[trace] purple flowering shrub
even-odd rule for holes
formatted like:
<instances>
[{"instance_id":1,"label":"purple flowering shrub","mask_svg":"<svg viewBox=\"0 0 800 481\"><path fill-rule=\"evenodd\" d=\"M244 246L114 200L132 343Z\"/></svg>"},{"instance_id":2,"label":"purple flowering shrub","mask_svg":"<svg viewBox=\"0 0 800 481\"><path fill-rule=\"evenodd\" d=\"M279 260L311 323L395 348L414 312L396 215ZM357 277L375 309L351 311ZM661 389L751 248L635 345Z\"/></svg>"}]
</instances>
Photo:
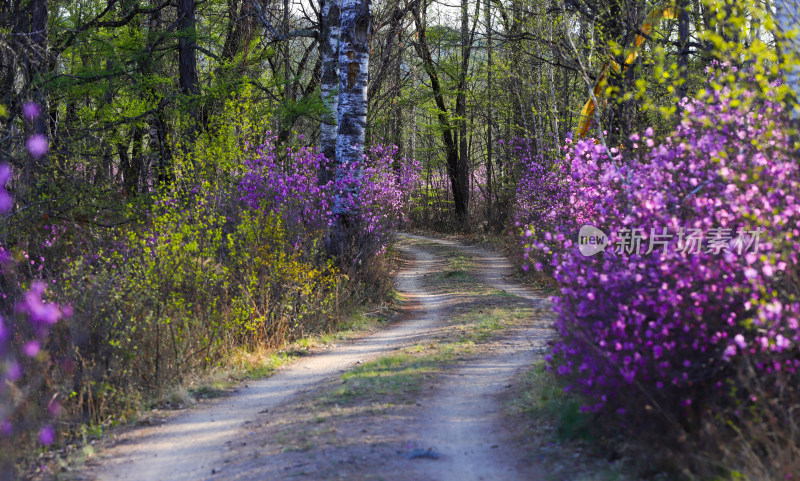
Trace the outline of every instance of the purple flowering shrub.
<instances>
[{"instance_id":1,"label":"purple flowering shrub","mask_svg":"<svg viewBox=\"0 0 800 481\"><path fill-rule=\"evenodd\" d=\"M42 170L12 198L6 187L12 178L9 166L0 164L0 216L20 205L3 225L0 249L0 472L6 473L30 451L28 441L50 444L59 436L77 435L82 424L99 425L120 422L195 372L234 362L242 351L277 348L298 337L335 328L341 308L380 293L389 278L380 255L391 240L392 231L406 218L408 201L418 177L419 164L399 157L394 146L374 145L359 164L342 167L334 180L320 187L318 177L327 160L307 146L276 147L272 138L256 150L244 142L264 129L233 128L227 114L224 126L204 132L190 145L175 146L171 160L174 175L169 182L137 191L103 191L54 195L63 185L50 179L50 144L42 135L26 143L27 155L42 159ZM338 211L346 211L353 226L361 229L354 247L342 256L347 271L323 254L326 239ZM39 109L27 106L23 116L29 121L39 115ZM58 413L66 420L57 426L50 421ZM76 169L77 180L88 172ZM75 198L90 200L71 205Z\"/></svg>"},{"instance_id":2,"label":"purple flowering shrub","mask_svg":"<svg viewBox=\"0 0 800 481\"><path fill-rule=\"evenodd\" d=\"M522 228L523 239L536 238L540 239L564 225L570 220L570 212L568 198L569 165L565 162L534 154L530 139L513 139L505 145L510 150L513 157L520 166L522 171L517 184L517 202L515 216L515 225ZM545 259L541 252L526 243L523 247L523 254L528 262L536 262L538 270L553 273L549 263L542 263ZM524 264L523 269L528 271L528 264Z\"/></svg>"},{"instance_id":3,"label":"purple flowering shrub","mask_svg":"<svg viewBox=\"0 0 800 481\"><path fill-rule=\"evenodd\" d=\"M323 155L308 147L278 149L274 144L276 138L271 136L265 144L254 149L252 157L245 161L246 172L239 185L242 200L252 209L281 215L290 240L296 245L321 247L319 243L340 212L347 212L354 217L350 222L359 227L356 242L365 258L384 251L393 231L406 217L406 211L412 188L418 182L420 167L417 161L397 158L397 148L392 145L375 145L369 148L361 164L341 166L331 180L321 185L318 181L320 169L331 167Z\"/></svg>"},{"instance_id":4,"label":"purple flowering shrub","mask_svg":"<svg viewBox=\"0 0 800 481\"><path fill-rule=\"evenodd\" d=\"M42 160L42 171L12 197L6 187L12 179L10 167L0 164L0 216L20 206L4 220L0 250L0 472L5 474L22 462L33 443L52 444L57 436L75 435L82 424L101 425L123 421L145 402L150 402L194 373L233 361L241 351L277 348L298 337L335 328L340 308L380 292L384 285L373 278L388 279L381 258L394 230L405 217L408 199L418 178L419 164L399 157L394 146L373 145L359 164L342 167L332 182L319 186L318 177L327 160L307 146L275 147L274 138L255 150L245 143L253 131L232 129L228 122L225 127L203 133L191 145L175 147L170 181L126 197L119 192L93 192L87 197L109 193L110 203L87 201L70 207L74 192L54 197L57 182L50 182L49 141L41 135L25 143L26 155ZM337 212L347 212L352 225L362 230L353 249L346 252L347 271L323 254L326 238ZM39 109L26 104L24 115L27 122L39 116ZM67 421L56 426L51 419L58 413Z\"/></svg>"},{"instance_id":5,"label":"purple flowering shrub","mask_svg":"<svg viewBox=\"0 0 800 481\"><path fill-rule=\"evenodd\" d=\"M270 136L264 145L248 149L252 156L244 161L246 172L239 184L241 199L250 209L279 214L285 219L293 241L301 242L310 236L315 237L327 227L332 205L331 184L317 185L318 172L325 162L325 157L308 147L297 148L285 147L283 152L279 152L279 147L275 145L276 136Z\"/></svg>"},{"instance_id":6,"label":"purple flowering shrub","mask_svg":"<svg viewBox=\"0 0 800 481\"><path fill-rule=\"evenodd\" d=\"M55 442L56 430L50 421L61 412L61 405L56 397L50 396L52 389L46 374L51 366L51 356L47 349L52 328L61 318L71 315L71 309L45 300L50 295L48 287L41 277L44 259L33 259L27 253L0 246L0 305L3 309L0 313L0 470L14 477L16 456L29 440L37 439L40 444L47 446ZM14 208L13 198L7 189L12 179L12 171L9 164L0 164L0 215L5 215ZM41 135L28 138L27 147L30 155L40 158L47 150L47 139ZM29 103L23 107L26 118L34 119L39 113L38 105Z\"/></svg>"},{"instance_id":7,"label":"purple flowering shrub","mask_svg":"<svg viewBox=\"0 0 800 481\"><path fill-rule=\"evenodd\" d=\"M348 199L361 222L372 227L369 255L378 252L388 240L390 231L402 217L407 188L391 168L395 149L376 146L355 174L319 187L319 170L326 160L308 147L275 147L273 139L257 149L233 142L220 149L195 148L188 157L176 160L185 177L153 194L145 216L134 223L125 224L91 256L73 259L65 274L63 296L75 302L75 318L80 320L82 337L74 340L86 360L87 379L99 379L117 389L104 404L123 403L127 388L161 390L194 370L208 368L236 349L276 347L299 336L331 329L335 324L336 293L347 291L346 276L321 253L334 208L333 188L358 180L361 193ZM191 170L194 165L213 166L215 161L219 167L198 173ZM103 370L89 372L91 366L108 366ZM406 174L413 179L413 169Z\"/></svg>"},{"instance_id":8,"label":"purple flowering shrub","mask_svg":"<svg viewBox=\"0 0 800 481\"><path fill-rule=\"evenodd\" d=\"M733 102L725 90L702 99L685 101L682 119L672 136L659 143L652 136L652 129L631 138L635 151L609 150L592 139L567 143L565 161L570 173L564 188L568 220L551 231L532 228L525 247L549 260L561 293L553 299L560 336L548 357L552 366L589 400L584 410L613 410L633 416L655 409L672 419L687 420L729 402L734 374L740 362L753 362L764 376L779 372L794 374L799 366L797 347L800 337L796 274L800 214L796 205L800 190L800 171L790 152L781 105L768 97L759 102ZM595 256L583 256L575 243L579 227L588 224L601 229L609 238L609 246ZM705 235L705 242L697 242L698 234Z\"/></svg>"},{"instance_id":9,"label":"purple flowering shrub","mask_svg":"<svg viewBox=\"0 0 800 481\"><path fill-rule=\"evenodd\" d=\"M357 166L353 171L361 170L360 177L355 181L359 194L353 201L352 207L358 214L359 233L362 239L356 243L370 246L368 253L383 253L391 239L395 229L408 219L408 210L412 194L418 182L421 169L420 163L413 159L397 159L398 149L393 145L375 144L368 149L362 166Z\"/></svg>"}]
</instances>

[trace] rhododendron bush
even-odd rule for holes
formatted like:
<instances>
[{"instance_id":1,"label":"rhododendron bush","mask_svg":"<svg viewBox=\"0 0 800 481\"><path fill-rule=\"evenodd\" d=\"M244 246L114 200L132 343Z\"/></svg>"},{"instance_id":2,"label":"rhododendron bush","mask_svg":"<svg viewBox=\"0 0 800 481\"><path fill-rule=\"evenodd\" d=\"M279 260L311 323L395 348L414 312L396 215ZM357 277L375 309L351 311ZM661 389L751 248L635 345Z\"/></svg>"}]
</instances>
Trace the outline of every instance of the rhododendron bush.
<instances>
[{"instance_id":1,"label":"rhododendron bush","mask_svg":"<svg viewBox=\"0 0 800 481\"><path fill-rule=\"evenodd\" d=\"M228 366L240 352L277 348L298 337L335 329L343 314L369 295L381 300L389 280L381 257L392 239L392 233L405 218L408 199L419 175L419 163L399 157L395 146L374 144L358 164L341 166L332 181L319 185L320 170L333 167L311 147L277 146L272 135L258 148L244 142L265 130L236 116L225 114L226 123L197 136L191 145L177 145L173 159L174 176L167 181L114 204L114 210L54 220L50 209L37 216L18 199L20 171L0 162L0 215L12 217L24 230L4 224L0 257L0 473L8 473L33 446L56 444L79 431L81 424L104 425L125 420L144 402L150 402L199 371ZM338 257L326 252L329 233L337 221L336 212L346 212L357 234L349 238L353 245ZM47 139L37 138L27 144L25 155L42 159L48 149ZM25 118L34 118L40 109L26 106Z\"/></svg>"},{"instance_id":2,"label":"rhododendron bush","mask_svg":"<svg viewBox=\"0 0 800 481\"><path fill-rule=\"evenodd\" d=\"M72 261L65 296L76 301L76 317L90 320L94 337L108 339L110 347L86 348L115 367L107 372L113 385L133 384L160 390L195 369L212 367L224 352L240 348L279 347L284 341L335 327L337 307L335 293L348 289L348 282L362 282L357 265L343 272L341 266L372 260L387 247L391 234L403 217L407 193L406 182L415 180L415 162L403 160L401 169L395 170L396 154L394 147L373 146L362 165L345 171L336 180L319 186L319 174L327 160L310 147L277 147L271 137L263 146L239 151L235 145L227 157L242 156L245 160L225 169L224 182L215 178L163 186L144 220L122 230L100 255ZM333 207L338 191L354 183L358 189L343 197L364 231L355 241L358 258L332 259L324 252L327 234L334 220ZM184 172L190 172L193 164L209 165L202 149L195 147L193 162L185 161ZM142 352L160 352L156 360L136 354Z\"/></svg>"},{"instance_id":3,"label":"rhododendron bush","mask_svg":"<svg viewBox=\"0 0 800 481\"><path fill-rule=\"evenodd\" d=\"M349 220L358 227L355 242L363 258L385 250L392 232L406 216L405 212L412 188L419 179L420 166L417 161L397 158L397 146L376 144L369 148L361 164L339 166L333 179L321 185L318 181L320 169L334 169L323 155L308 147L296 149L287 146L281 153L275 145L275 137L270 137L267 143L254 149L252 157L245 161L247 171L239 185L243 201L251 208L283 216L292 239L296 243L319 240L337 219L337 212L349 212L354 218Z\"/></svg>"},{"instance_id":4,"label":"rhododendron bush","mask_svg":"<svg viewBox=\"0 0 800 481\"><path fill-rule=\"evenodd\" d=\"M4 473L3 478L14 476L16 469L14 462L21 444L34 438L42 445L53 444L56 434L52 421L60 412L62 406L47 383L47 373L53 368L50 353L45 349L53 327L60 319L71 316L71 308L47 301L50 292L41 275L45 258L33 259L28 253L20 252L19 259L15 259L12 250L0 245L0 472ZM0 215L6 215L13 207L14 201L7 188L12 178L12 168L6 163L0 163ZM32 156L39 157L47 150L48 140L40 135L28 138L27 147ZM39 107L35 104L29 103L24 106L25 117L34 118L39 115ZM26 276L25 270L34 274Z\"/></svg>"},{"instance_id":5,"label":"rhododendron bush","mask_svg":"<svg viewBox=\"0 0 800 481\"><path fill-rule=\"evenodd\" d=\"M741 362L752 362L763 376L780 372L792 376L800 366L798 354L800 307L797 297L797 260L800 232L800 172L790 149L782 106L769 98L758 100L746 92L742 101L723 89L698 100L684 100L682 117L672 136L657 142L651 129L631 137L634 150L622 152L591 139L566 143L564 165L543 173L531 168L528 178L548 185L552 198L564 199L567 222L552 223L537 210L522 214L521 221L530 226L524 236L530 262L543 269L542 259L551 264L560 292L554 299L559 335L548 358L553 368L590 401L583 409L638 414L654 409L680 420L730 402L735 373ZM597 255L582 255L577 244L580 227L591 224L608 235L608 245ZM553 174L562 167L569 171L563 178Z\"/></svg>"},{"instance_id":6,"label":"rhododendron bush","mask_svg":"<svg viewBox=\"0 0 800 481\"><path fill-rule=\"evenodd\" d=\"M517 187L516 227L524 225L523 238L528 239L533 236L541 237L564 225L569 221L570 212L566 185L569 175L569 164L560 160L534 154L530 139L513 139L507 144L522 171ZM532 245L524 245L524 252L527 259L537 265L538 269L549 273L553 273L549 262L543 262L547 253L532 249ZM522 267L528 271L529 264Z\"/></svg>"}]
</instances>

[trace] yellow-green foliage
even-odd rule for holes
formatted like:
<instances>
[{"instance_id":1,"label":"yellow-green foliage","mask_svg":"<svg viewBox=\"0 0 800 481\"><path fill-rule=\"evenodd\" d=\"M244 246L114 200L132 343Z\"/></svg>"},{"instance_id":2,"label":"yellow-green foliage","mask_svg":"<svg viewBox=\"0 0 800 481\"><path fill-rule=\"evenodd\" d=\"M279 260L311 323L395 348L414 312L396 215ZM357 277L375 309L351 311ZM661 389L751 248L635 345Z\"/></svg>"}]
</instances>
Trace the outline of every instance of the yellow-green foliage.
<instances>
[{"instance_id":1,"label":"yellow-green foliage","mask_svg":"<svg viewBox=\"0 0 800 481\"><path fill-rule=\"evenodd\" d=\"M74 393L72 397L88 396L89 385L99 379L112 385L163 389L194 370L210 367L239 347L275 347L303 335L332 328L338 282L344 278L318 248L319 240L291 246L283 218L278 214L247 210L239 201L236 187L246 153L244 140L262 134L263 121L247 117L249 98L246 94L229 101L225 112L210 122L217 130L198 135L192 149L176 149L173 177L181 181L162 186L151 198L147 216L117 229L113 242L107 243L93 255L73 260L62 285L64 297L74 300L73 331L81 333L74 346L79 355L86 392Z\"/></svg>"},{"instance_id":2,"label":"yellow-green foliage","mask_svg":"<svg viewBox=\"0 0 800 481\"><path fill-rule=\"evenodd\" d=\"M229 297L230 269L224 264L222 254L222 231L225 220L202 194L183 200L167 197L160 202L149 222L128 234L127 245L131 252L125 278L127 301L123 308L130 314L121 326L113 326L126 334L119 346L123 351L145 353L132 361L140 377L156 385L181 374L182 370L212 359L230 327L226 311Z\"/></svg>"},{"instance_id":3,"label":"yellow-green foliage","mask_svg":"<svg viewBox=\"0 0 800 481\"><path fill-rule=\"evenodd\" d=\"M305 333L327 329L332 318L337 282L337 271L331 262L319 260L313 263L313 258L322 259L321 252L305 251L287 244L287 238L282 219L278 215L244 211L235 232L229 235L228 243L241 295L236 299L234 304L246 332L251 333L250 342L275 344Z\"/></svg>"},{"instance_id":4,"label":"yellow-green foliage","mask_svg":"<svg viewBox=\"0 0 800 481\"><path fill-rule=\"evenodd\" d=\"M121 334L117 346L127 357L138 378L156 385L178 378L189 369L206 366L215 361L224 349L245 344L275 346L305 333L329 328L337 278L335 269L327 262L317 262L305 252L288 247L282 220L276 215L244 212L232 223L219 213L206 187L182 201L170 196L161 201L147 225L128 234L127 244L136 255L129 259L125 282L127 318L112 328ZM135 352L145 352L144 356L130 356Z\"/></svg>"},{"instance_id":5,"label":"yellow-green foliage","mask_svg":"<svg viewBox=\"0 0 800 481\"><path fill-rule=\"evenodd\" d=\"M646 41L634 66L636 73L632 88L621 89L618 85L609 85L604 93L605 97L623 101L634 100L650 125L666 134L673 128L679 108L679 96L702 98L705 92L729 90L727 95L735 101L731 105L736 108L739 103L747 105L759 100L759 96L743 95L745 91L759 90L763 93L769 92L776 102L784 102L795 96L785 85L775 86L774 81L782 77L782 72L798 67L798 53L782 44L784 34L779 32L770 9L775 6L750 0L703 0L691 7L689 41L693 43L687 60L688 68L684 72L679 66L675 18L656 23L652 36L656 41ZM620 58L626 51L625 46L609 41L608 52ZM786 34L791 37L798 35L796 31ZM655 2L661 7L669 2Z\"/></svg>"},{"instance_id":6,"label":"yellow-green foliage","mask_svg":"<svg viewBox=\"0 0 800 481\"><path fill-rule=\"evenodd\" d=\"M174 160L175 177L185 183L205 181L210 183L209 187L217 188L229 185L242 174L242 167L247 156L252 154L248 151L248 145L258 145L264 141L268 135L270 112L265 110L253 99L250 86L245 88L225 100L223 110L208 120L208 129L195 135L187 136L175 139L177 156ZM183 131L188 130L187 121L180 121Z\"/></svg>"},{"instance_id":7,"label":"yellow-green foliage","mask_svg":"<svg viewBox=\"0 0 800 481\"><path fill-rule=\"evenodd\" d=\"M731 107L738 107L740 102L748 106L766 96L740 95L745 91L757 87L775 101L784 102L794 95L785 84L775 85L774 81L782 77L784 72L797 67L798 63L797 52L781 47L780 43L783 38L770 10L770 6L762 2L730 0L703 0L709 13L708 20L709 27L698 33L700 38L709 43L716 58L745 70L745 76L737 75L729 70L726 76L716 79L708 86L709 90L731 89L730 96L734 100ZM787 35L796 36L796 31Z\"/></svg>"}]
</instances>

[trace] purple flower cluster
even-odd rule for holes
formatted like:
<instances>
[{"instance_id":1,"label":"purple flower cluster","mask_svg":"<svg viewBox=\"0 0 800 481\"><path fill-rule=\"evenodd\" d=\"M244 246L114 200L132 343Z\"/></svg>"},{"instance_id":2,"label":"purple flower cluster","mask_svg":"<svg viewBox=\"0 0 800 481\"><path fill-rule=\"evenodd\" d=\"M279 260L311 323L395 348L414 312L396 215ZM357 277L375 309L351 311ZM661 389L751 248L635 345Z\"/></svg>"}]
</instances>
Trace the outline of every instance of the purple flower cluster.
<instances>
[{"instance_id":1,"label":"purple flower cluster","mask_svg":"<svg viewBox=\"0 0 800 481\"><path fill-rule=\"evenodd\" d=\"M563 191L553 188L564 205L552 207L554 212L568 211L567 220L550 231L541 231L550 221L535 202L529 212L534 224L525 241L528 251L549 260L561 293L553 299L560 336L549 357L550 363L590 400L587 410L644 411L648 399L677 414L708 399L726 396L733 364L745 355L767 374L798 369L800 303L796 297L797 253L800 248L800 171L791 154L781 104L746 92L744 97L754 102L732 101L730 92L721 91L699 100L684 100L682 121L670 137L657 143L651 129L630 138L635 150L621 152L590 139L567 143L564 166L570 171L564 184L533 166L529 177L536 179L521 189L563 185ZM677 242L645 252L659 233L717 232L721 230L733 234L726 240L694 250L681 249ZM608 234L610 246L596 256L581 255L576 242L579 227L589 224ZM743 250L734 240L739 232L759 232L759 243ZM624 234L641 232L642 250L622 248Z\"/></svg>"},{"instance_id":2,"label":"purple flower cluster","mask_svg":"<svg viewBox=\"0 0 800 481\"><path fill-rule=\"evenodd\" d=\"M397 158L397 148L392 145L375 145L368 149L361 163L339 166L332 180L319 184L319 169L330 167L325 157L310 147L280 149L274 145L275 137L271 137L267 143L254 149L254 155L245 162L246 172L239 185L241 198L250 208L281 214L293 243L320 238L341 213L346 212L355 216L354 221L378 252L383 250L391 232L404 218L404 211L412 188L418 181L420 166L417 161Z\"/></svg>"},{"instance_id":3,"label":"purple flower cluster","mask_svg":"<svg viewBox=\"0 0 800 481\"><path fill-rule=\"evenodd\" d=\"M318 185L318 174L320 169L326 162L325 157L307 146L296 149L287 146L282 153L275 144L276 136L271 136L265 144L255 148L252 157L245 161L246 172L239 185L241 199L252 209L260 209L266 212L281 213L295 240L310 232L314 232L326 228L332 209L331 183Z\"/></svg>"},{"instance_id":4,"label":"purple flower cluster","mask_svg":"<svg viewBox=\"0 0 800 481\"><path fill-rule=\"evenodd\" d=\"M28 386L41 372L46 357L42 351L52 326L65 316L70 316L70 310L43 300L47 289L43 282L35 281L27 291L2 292L2 298L17 298L16 311L0 313L0 438L12 439L28 430L39 430L38 440L45 445L52 444L55 439L55 430L51 424L38 427L33 416L35 409L20 400L18 392L29 392ZM13 176L9 164L0 164L0 215L7 213L13 208L13 198L6 189ZM42 136L34 136L27 140L28 151L35 157L41 157L47 150L47 140ZM0 271L3 275L14 269L15 262L6 249L0 247ZM27 103L22 110L27 120L34 120L39 114L39 106L33 103ZM55 400L48 405L49 417L55 416L60 408ZM26 262L29 255L25 254Z\"/></svg>"},{"instance_id":5,"label":"purple flower cluster","mask_svg":"<svg viewBox=\"0 0 800 481\"><path fill-rule=\"evenodd\" d=\"M364 235L371 239L380 253L384 251L392 233L400 223L407 220L406 210L413 191L419 181L421 166L419 162L413 159L398 159L398 148L394 145L375 144L369 148L365 156L363 170L358 165L354 171L362 170L357 186L358 195L354 202L353 209L359 213L359 225Z\"/></svg>"},{"instance_id":6,"label":"purple flower cluster","mask_svg":"<svg viewBox=\"0 0 800 481\"><path fill-rule=\"evenodd\" d=\"M35 282L28 291L23 293L16 307L16 313L8 313L0 316L0 436L12 438L30 429L40 429L39 439L42 444L49 445L54 441L54 430L50 424L37 428L31 414L36 411L32 406L20 403L18 398L12 402L17 396L11 386L20 387L38 383L33 380L40 376L48 355L42 353L52 326L64 317L68 317L71 313L69 307L62 307L44 300L46 285L41 282ZM53 400L48 406L51 415L60 408L58 402Z\"/></svg>"},{"instance_id":7,"label":"purple flower cluster","mask_svg":"<svg viewBox=\"0 0 800 481\"><path fill-rule=\"evenodd\" d=\"M511 150L512 156L520 166L522 171L517 186L517 202L515 218L515 226L522 228L522 236L527 242L523 249L527 260L536 263L539 269L551 272L548 264L544 264L538 250L532 249L528 242L531 238L542 238L569 222L570 214L568 194L569 165L564 162L534 154L531 140L516 138L506 143L506 147ZM522 268L528 270L527 264Z\"/></svg>"}]
</instances>

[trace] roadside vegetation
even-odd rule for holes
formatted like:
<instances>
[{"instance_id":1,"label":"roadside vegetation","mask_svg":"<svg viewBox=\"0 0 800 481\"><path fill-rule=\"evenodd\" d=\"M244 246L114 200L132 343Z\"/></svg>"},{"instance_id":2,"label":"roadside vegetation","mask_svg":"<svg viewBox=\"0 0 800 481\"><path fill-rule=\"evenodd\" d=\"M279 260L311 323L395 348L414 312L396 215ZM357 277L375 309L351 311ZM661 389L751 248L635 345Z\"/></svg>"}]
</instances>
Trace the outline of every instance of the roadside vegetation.
<instances>
[{"instance_id":1,"label":"roadside vegetation","mask_svg":"<svg viewBox=\"0 0 800 481\"><path fill-rule=\"evenodd\" d=\"M194 398L216 397L235 379L265 375L312 347L373 324L366 312L384 310L391 297L391 259L389 242L394 228L402 219L405 193L393 167L395 150L376 147L362 177L362 203L356 223L372 230L372 236L353 239L336 260L325 255L325 237L330 228L325 211L331 207L336 183L318 185L319 157L306 147L291 147L279 152L271 139L259 148L246 147L247 132L258 129L246 117L200 136L176 158L181 180L164 187L148 199L131 202L101 221L115 223L99 230L46 228L41 240L6 231L14 250L4 250L5 303L23 298L23 303L8 307L3 330L4 381L15 387L2 389L4 429L2 456L5 472L15 472L15 463L36 457L28 448L37 442L48 446L58 439L83 439L86 432L99 433L110 426L131 421L146 407L190 404ZM229 137L234 130L241 132L236 143ZM226 117L242 110L232 105ZM39 106L29 106L39 116Z\"/></svg>"}]
</instances>

